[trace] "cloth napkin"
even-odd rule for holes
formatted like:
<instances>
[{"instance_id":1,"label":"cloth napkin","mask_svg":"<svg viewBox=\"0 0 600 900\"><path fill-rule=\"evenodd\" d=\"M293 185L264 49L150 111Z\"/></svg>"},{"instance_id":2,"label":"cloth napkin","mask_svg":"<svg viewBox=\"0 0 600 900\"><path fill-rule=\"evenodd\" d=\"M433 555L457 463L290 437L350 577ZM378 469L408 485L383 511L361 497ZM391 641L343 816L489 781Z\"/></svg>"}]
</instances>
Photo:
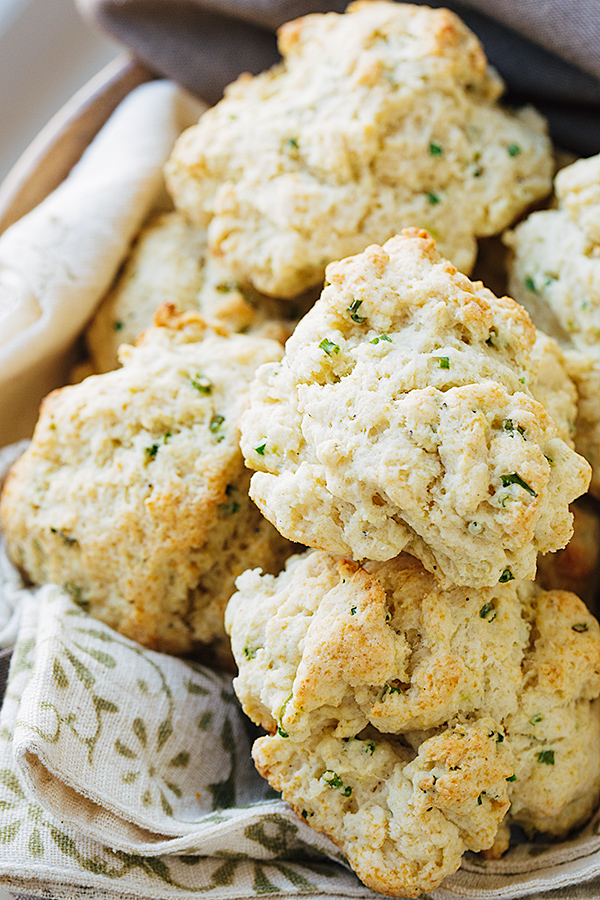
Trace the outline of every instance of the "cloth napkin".
<instances>
[{"instance_id":1,"label":"cloth napkin","mask_svg":"<svg viewBox=\"0 0 600 900\"><path fill-rule=\"evenodd\" d=\"M600 152L600 3L596 0L458 0L412 0L431 6L446 6L455 10L480 37L490 60L507 82L510 101L534 103L549 118L553 137L560 146L585 156ZM84 14L129 49L147 66L181 84L210 103L218 101L225 86L243 71L259 72L277 59L274 30L284 22L307 13L346 9L347 0L173 0L75 0Z\"/></svg>"},{"instance_id":2,"label":"cloth napkin","mask_svg":"<svg viewBox=\"0 0 600 900\"><path fill-rule=\"evenodd\" d=\"M49 390L65 382L71 357L68 352L96 305L110 285L135 236L163 188L162 167L179 132L197 119L202 107L189 101L172 82L159 81L140 86L128 96L102 129L63 184L38 207L0 235L0 445L30 434L36 420L39 402Z\"/></svg>"}]
</instances>

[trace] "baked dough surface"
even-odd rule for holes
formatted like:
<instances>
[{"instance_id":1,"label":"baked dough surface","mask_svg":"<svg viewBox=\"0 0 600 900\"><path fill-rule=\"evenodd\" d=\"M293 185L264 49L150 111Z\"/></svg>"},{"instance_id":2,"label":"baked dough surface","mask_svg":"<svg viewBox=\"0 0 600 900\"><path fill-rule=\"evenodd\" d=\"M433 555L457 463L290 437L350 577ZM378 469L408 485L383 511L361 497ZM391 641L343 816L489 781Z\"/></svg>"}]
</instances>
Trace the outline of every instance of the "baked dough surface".
<instances>
[{"instance_id":1,"label":"baked dough surface","mask_svg":"<svg viewBox=\"0 0 600 900\"><path fill-rule=\"evenodd\" d=\"M536 345L536 333L526 312L510 298L498 298L479 283L473 283L438 254L428 233L408 228L399 236L327 268L327 283L319 301L297 326L282 361L261 367L251 389L251 406L242 419L242 448L247 464L257 471L251 482L251 497L282 534L307 545L363 559L386 560L407 549L446 584L492 586L502 579L534 577L536 554L564 547L573 532L568 504L587 489L590 466L559 436L556 425L534 395L550 397L562 420L573 414L573 388L560 365L560 350Z\"/></svg>"},{"instance_id":2,"label":"baked dough surface","mask_svg":"<svg viewBox=\"0 0 600 900\"><path fill-rule=\"evenodd\" d=\"M310 15L282 26L278 43L284 62L255 78L244 75L227 89L225 98L180 137L166 166L167 183L177 207L199 226L207 228L212 252L223 257L236 274L270 296L291 297L321 282L326 263L360 251L373 242L381 243L405 226L425 227L437 236L442 253L467 273L474 263L477 237L496 233L508 225L535 200L549 194L552 170L551 149L542 118L531 109L517 116L497 106L503 83L488 65L476 36L450 11L399 3L361 2L350 4L347 14Z\"/></svg>"},{"instance_id":3,"label":"baked dough surface","mask_svg":"<svg viewBox=\"0 0 600 900\"><path fill-rule=\"evenodd\" d=\"M240 455L238 421L248 399L247 388L257 365L280 357L279 343L247 336L224 336L209 328L197 313L176 314L167 305L159 310L155 326L147 331L135 347L124 345L121 351L122 368L52 392L44 402L31 445L12 470L1 497L2 523L10 556L36 584L51 582L62 585L82 607L123 633L149 647L173 653L188 653L197 645L224 638L223 613L238 574L257 564L276 571L291 548L248 499L248 475Z\"/></svg>"}]
</instances>

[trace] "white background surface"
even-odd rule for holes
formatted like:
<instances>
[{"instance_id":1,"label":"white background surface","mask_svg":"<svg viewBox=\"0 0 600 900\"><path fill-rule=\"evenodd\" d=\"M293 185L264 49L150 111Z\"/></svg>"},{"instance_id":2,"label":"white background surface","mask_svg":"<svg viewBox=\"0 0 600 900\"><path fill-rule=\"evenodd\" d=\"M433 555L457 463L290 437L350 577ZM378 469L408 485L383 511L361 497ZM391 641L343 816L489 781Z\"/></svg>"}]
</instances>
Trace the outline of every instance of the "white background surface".
<instances>
[{"instance_id":1,"label":"white background surface","mask_svg":"<svg viewBox=\"0 0 600 900\"><path fill-rule=\"evenodd\" d=\"M90 78L120 52L121 48L96 32L82 20L74 5L74 0L0 0L0 182L27 145L58 109Z\"/></svg>"}]
</instances>

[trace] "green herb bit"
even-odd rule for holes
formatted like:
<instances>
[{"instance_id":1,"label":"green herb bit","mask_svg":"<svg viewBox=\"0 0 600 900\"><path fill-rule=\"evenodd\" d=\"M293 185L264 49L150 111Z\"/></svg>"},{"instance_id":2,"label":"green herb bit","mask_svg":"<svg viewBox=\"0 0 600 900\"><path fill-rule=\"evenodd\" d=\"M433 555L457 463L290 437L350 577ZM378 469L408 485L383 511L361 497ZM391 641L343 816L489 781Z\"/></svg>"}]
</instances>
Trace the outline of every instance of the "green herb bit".
<instances>
[{"instance_id":1,"label":"green herb bit","mask_svg":"<svg viewBox=\"0 0 600 900\"><path fill-rule=\"evenodd\" d=\"M530 720L529 720L531 725L535 726L535 725L540 723L543 719L543 715L541 714L534 714L536 715L532 716Z\"/></svg>"},{"instance_id":2,"label":"green herb bit","mask_svg":"<svg viewBox=\"0 0 600 900\"><path fill-rule=\"evenodd\" d=\"M319 348L323 350L330 357L334 354L339 354L340 350L339 346L327 338L325 338L319 343Z\"/></svg>"},{"instance_id":3,"label":"green herb bit","mask_svg":"<svg viewBox=\"0 0 600 900\"><path fill-rule=\"evenodd\" d=\"M495 608L493 602L486 602L481 608L479 612L479 616L484 619L487 619L491 612L495 612ZM496 617L495 615L488 621L492 621Z\"/></svg>"},{"instance_id":4,"label":"green herb bit","mask_svg":"<svg viewBox=\"0 0 600 900\"><path fill-rule=\"evenodd\" d=\"M483 804L482 803L483 792L478 796L477 800L477 804L479 805Z\"/></svg>"},{"instance_id":5,"label":"green herb bit","mask_svg":"<svg viewBox=\"0 0 600 900\"><path fill-rule=\"evenodd\" d=\"M546 459L551 467L555 467L555 463L554 459L546 454L544 454Z\"/></svg>"},{"instance_id":6,"label":"green herb bit","mask_svg":"<svg viewBox=\"0 0 600 900\"><path fill-rule=\"evenodd\" d=\"M391 620L391 617L389 613L386 613L385 616L385 621L388 622Z\"/></svg>"},{"instance_id":7,"label":"green herb bit","mask_svg":"<svg viewBox=\"0 0 600 900\"><path fill-rule=\"evenodd\" d=\"M375 743L372 741L368 741L365 750L371 755L373 755L375 750Z\"/></svg>"},{"instance_id":8,"label":"green herb bit","mask_svg":"<svg viewBox=\"0 0 600 900\"><path fill-rule=\"evenodd\" d=\"M535 282L531 276L525 276L524 282L526 289L533 293L537 293Z\"/></svg>"},{"instance_id":9,"label":"green herb bit","mask_svg":"<svg viewBox=\"0 0 600 900\"><path fill-rule=\"evenodd\" d=\"M327 769L320 778L331 788L334 789L338 789L343 787L343 782L339 776L333 770Z\"/></svg>"},{"instance_id":10,"label":"green herb bit","mask_svg":"<svg viewBox=\"0 0 600 900\"><path fill-rule=\"evenodd\" d=\"M212 391L212 383L209 378L199 373L191 379L191 385L201 393L205 395L210 395Z\"/></svg>"},{"instance_id":11,"label":"green herb bit","mask_svg":"<svg viewBox=\"0 0 600 900\"><path fill-rule=\"evenodd\" d=\"M289 738L289 734L282 729L281 726L278 726L277 732L280 737L285 738Z\"/></svg>"},{"instance_id":12,"label":"green herb bit","mask_svg":"<svg viewBox=\"0 0 600 900\"><path fill-rule=\"evenodd\" d=\"M537 762L549 765L554 765L555 761L555 751L551 749L552 750L543 750L538 754L537 758Z\"/></svg>"},{"instance_id":13,"label":"green herb bit","mask_svg":"<svg viewBox=\"0 0 600 900\"><path fill-rule=\"evenodd\" d=\"M264 443L254 448L256 453L259 455L264 456L265 454L266 442L264 442Z\"/></svg>"},{"instance_id":14,"label":"green herb bit","mask_svg":"<svg viewBox=\"0 0 600 900\"><path fill-rule=\"evenodd\" d=\"M228 293L238 289L238 286L236 282L231 281L229 282L222 282L216 285L215 290L219 293Z\"/></svg>"},{"instance_id":15,"label":"green herb bit","mask_svg":"<svg viewBox=\"0 0 600 900\"><path fill-rule=\"evenodd\" d=\"M209 429L212 433L216 433L218 431L225 420L225 416L218 414L212 415L209 425Z\"/></svg>"},{"instance_id":16,"label":"green herb bit","mask_svg":"<svg viewBox=\"0 0 600 900\"><path fill-rule=\"evenodd\" d=\"M305 809L303 809L301 814L304 819L308 819L306 818L311 817L315 814L312 812L308 811Z\"/></svg>"},{"instance_id":17,"label":"green herb bit","mask_svg":"<svg viewBox=\"0 0 600 900\"><path fill-rule=\"evenodd\" d=\"M351 615L355 615L357 611L357 607L356 606L352 606L350 611Z\"/></svg>"},{"instance_id":18,"label":"green herb bit","mask_svg":"<svg viewBox=\"0 0 600 900\"><path fill-rule=\"evenodd\" d=\"M432 192L427 192L426 197L427 195L428 202L432 205L436 205L440 203L441 202L440 198L436 193Z\"/></svg>"},{"instance_id":19,"label":"green herb bit","mask_svg":"<svg viewBox=\"0 0 600 900\"><path fill-rule=\"evenodd\" d=\"M389 342L391 343L392 342L390 338L387 334L383 334L376 337L369 341L369 343L376 345L381 341Z\"/></svg>"},{"instance_id":20,"label":"green herb bit","mask_svg":"<svg viewBox=\"0 0 600 900\"><path fill-rule=\"evenodd\" d=\"M61 538L68 547L77 543L76 539L66 534L61 530L50 526L50 531Z\"/></svg>"},{"instance_id":21,"label":"green herb bit","mask_svg":"<svg viewBox=\"0 0 600 900\"><path fill-rule=\"evenodd\" d=\"M299 148L299 144L297 139L293 137L289 137L286 141L286 145L287 145L289 149L297 151Z\"/></svg>"},{"instance_id":22,"label":"green herb bit","mask_svg":"<svg viewBox=\"0 0 600 900\"><path fill-rule=\"evenodd\" d=\"M113 326L115 331L119 331L123 329L124 326L122 321L118 320L115 320Z\"/></svg>"},{"instance_id":23,"label":"green herb bit","mask_svg":"<svg viewBox=\"0 0 600 900\"><path fill-rule=\"evenodd\" d=\"M509 782L514 782L518 779L517 778L516 774L512 773L514 774L506 778L506 781Z\"/></svg>"},{"instance_id":24,"label":"green herb bit","mask_svg":"<svg viewBox=\"0 0 600 900\"><path fill-rule=\"evenodd\" d=\"M521 148L518 144L515 143L508 145L507 150L508 154L512 157L518 156L521 152Z\"/></svg>"},{"instance_id":25,"label":"green herb bit","mask_svg":"<svg viewBox=\"0 0 600 900\"><path fill-rule=\"evenodd\" d=\"M443 148L439 143L431 141L429 145L429 151L432 156L439 156L443 155Z\"/></svg>"},{"instance_id":26,"label":"green herb bit","mask_svg":"<svg viewBox=\"0 0 600 900\"><path fill-rule=\"evenodd\" d=\"M494 340L495 337L497 337L497 331L493 326L490 330L490 334L486 340L486 345L487 345L491 347L495 347Z\"/></svg>"},{"instance_id":27,"label":"green herb bit","mask_svg":"<svg viewBox=\"0 0 600 900\"><path fill-rule=\"evenodd\" d=\"M520 425L515 426L512 419L505 419L502 424L504 430L507 432L513 434L516 430L521 436L525 437L525 429Z\"/></svg>"},{"instance_id":28,"label":"green herb bit","mask_svg":"<svg viewBox=\"0 0 600 900\"><path fill-rule=\"evenodd\" d=\"M588 624L586 623L577 623L572 626L572 630L578 633L588 632Z\"/></svg>"},{"instance_id":29,"label":"green herb bit","mask_svg":"<svg viewBox=\"0 0 600 900\"><path fill-rule=\"evenodd\" d=\"M388 694L395 694L393 693L401 694L403 693L402 688L396 686L390 685L385 685L382 692L381 700Z\"/></svg>"},{"instance_id":30,"label":"green herb bit","mask_svg":"<svg viewBox=\"0 0 600 900\"><path fill-rule=\"evenodd\" d=\"M252 650L251 651L248 647L244 647L243 652L244 655L247 660L251 660L255 658L259 648Z\"/></svg>"},{"instance_id":31,"label":"green herb bit","mask_svg":"<svg viewBox=\"0 0 600 900\"><path fill-rule=\"evenodd\" d=\"M496 743L500 743L504 741L504 736L502 733L498 732L497 731Z\"/></svg>"},{"instance_id":32,"label":"green herb bit","mask_svg":"<svg viewBox=\"0 0 600 900\"><path fill-rule=\"evenodd\" d=\"M514 576L509 568L505 568L501 575L499 579L499 583L506 583L514 580Z\"/></svg>"},{"instance_id":33,"label":"green herb bit","mask_svg":"<svg viewBox=\"0 0 600 900\"><path fill-rule=\"evenodd\" d=\"M449 369L450 367L450 361L448 357L439 357L439 368L444 369Z\"/></svg>"},{"instance_id":34,"label":"green herb bit","mask_svg":"<svg viewBox=\"0 0 600 900\"><path fill-rule=\"evenodd\" d=\"M348 786L344 788L343 795L345 797L350 797L352 793L352 787Z\"/></svg>"},{"instance_id":35,"label":"green herb bit","mask_svg":"<svg viewBox=\"0 0 600 900\"><path fill-rule=\"evenodd\" d=\"M153 460L157 454L159 449L159 445L155 443L148 447L144 448L145 457L149 460Z\"/></svg>"},{"instance_id":36,"label":"green herb bit","mask_svg":"<svg viewBox=\"0 0 600 900\"><path fill-rule=\"evenodd\" d=\"M501 475L502 486L507 487L513 484L515 484L526 490L531 496L536 497L537 493L516 473L509 473L511 474Z\"/></svg>"},{"instance_id":37,"label":"green herb bit","mask_svg":"<svg viewBox=\"0 0 600 900\"><path fill-rule=\"evenodd\" d=\"M351 319L356 323L360 324L364 323L366 317L358 315L358 311L363 301L354 299L350 305L347 310L350 314Z\"/></svg>"}]
</instances>

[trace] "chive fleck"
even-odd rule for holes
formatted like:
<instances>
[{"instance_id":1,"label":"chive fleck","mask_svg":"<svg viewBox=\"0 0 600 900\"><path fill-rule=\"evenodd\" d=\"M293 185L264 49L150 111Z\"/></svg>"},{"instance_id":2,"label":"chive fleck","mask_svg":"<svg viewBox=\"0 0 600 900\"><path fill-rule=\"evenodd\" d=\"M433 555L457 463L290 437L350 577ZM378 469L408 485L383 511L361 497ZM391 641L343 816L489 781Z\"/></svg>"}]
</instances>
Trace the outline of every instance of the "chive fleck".
<instances>
[{"instance_id":1,"label":"chive fleck","mask_svg":"<svg viewBox=\"0 0 600 900\"><path fill-rule=\"evenodd\" d=\"M525 429L520 425L515 426L512 419L504 419L502 425L504 430L507 432L513 434L516 430L521 436L525 437Z\"/></svg>"},{"instance_id":2,"label":"chive fleck","mask_svg":"<svg viewBox=\"0 0 600 900\"><path fill-rule=\"evenodd\" d=\"M207 395L211 394L212 390L212 382L205 376L199 373L191 379L191 383L194 388L198 390L202 394Z\"/></svg>"},{"instance_id":3,"label":"chive fleck","mask_svg":"<svg viewBox=\"0 0 600 900\"><path fill-rule=\"evenodd\" d=\"M554 750L550 749L551 750L543 750L538 754L537 758L537 762L549 765L554 765L555 761L555 754Z\"/></svg>"},{"instance_id":4,"label":"chive fleck","mask_svg":"<svg viewBox=\"0 0 600 900\"><path fill-rule=\"evenodd\" d=\"M578 633L588 632L588 624L586 623L577 623L572 626L572 630Z\"/></svg>"},{"instance_id":5,"label":"chive fleck","mask_svg":"<svg viewBox=\"0 0 600 900\"><path fill-rule=\"evenodd\" d=\"M534 280L531 276L527 276L524 280L525 288L531 292L536 293L536 288Z\"/></svg>"},{"instance_id":6,"label":"chive fleck","mask_svg":"<svg viewBox=\"0 0 600 900\"><path fill-rule=\"evenodd\" d=\"M348 786L344 789L343 794L343 796L348 797L350 797L352 793L352 787Z\"/></svg>"},{"instance_id":7,"label":"chive fleck","mask_svg":"<svg viewBox=\"0 0 600 900\"><path fill-rule=\"evenodd\" d=\"M450 367L450 361L448 357L439 357L439 367L442 369L449 369Z\"/></svg>"},{"instance_id":8,"label":"chive fleck","mask_svg":"<svg viewBox=\"0 0 600 900\"><path fill-rule=\"evenodd\" d=\"M443 153L443 148L439 143L431 141L429 145L429 151L431 155L436 156L441 156Z\"/></svg>"},{"instance_id":9,"label":"chive fleck","mask_svg":"<svg viewBox=\"0 0 600 900\"><path fill-rule=\"evenodd\" d=\"M482 792L478 797L477 800L477 804L480 805L482 804L482 800L483 794Z\"/></svg>"},{"instance_id":10,"label":"chive fleck","mask_svg":"<svg viewBox=\"0 0 600 900\"><path fill-rule=\"evenodd\" d=\"M506 778L506 781L509 782L514 782L518 779L517 778L516 774L512 773L514 774Z\"/></svg>"},{"instance_id":11,"label":"chive fleck","mask_svg":"<svg viewBox=\"0 0 600 900\"><path fill-rule=\"evenodd\" d=\"M339 776L332 770L326 769L321 778L330 788L334 789L338 789L343 787L343 782Z\"/></svg>"},{"instance_id":12,"label":"chive fleck","mask_svg":"<svg viewBox=\"0 0 600 900\"><path fill-rule=\"evenodd\" d=\"M506 583L514 580L514 576L509 568L505 568L501 575L499 579L499 583Z\"/></svg>"},{"instance_id":13,"label":"chive fleck","mask_svg":"<svg viewBox=\"0 0 600 900\"><path fill-rule=\"evenodd\" d=\"M392 342L390 337L386 334L382 334L372 339L369 343L376 345L381 341Z\"/></svg>"},{"instance_id":14,"label":"chive fleck","mask_svg":"<svg viewBox=\"0 0 600 900\"><path fill-rule=\"evenodd\" d=\"M114 331L118 331L122 330L124 326L122 321L118 320L114 322Z\"/></svg>"},{"instance_id":15,"label":"chive fleck","mask_svg":"<svg viewBox=\"0 0 600 900\"><path fill-rule=\"evenodd\" d=\"M158 452L159 448L159 444L153 444L150 446L145 448L144 451L145 455L148 460L153 460L156 456Z\"/></svg>"},{"instance_id":16,"label":"chive fleck","mask_svg":"<svg viewBox=\"0 0 600 900\"><path fill-rule=\"evenodd\" d=\"M281 726L278 726L277 733L283 738L289 738L289 734L282 729Z\"/></svg>"},{"instance_id":17,"label":"chive fleck","mask_svg":"<svg viewBox=\"0 0 600 900\"><path fill-rule=\"evenodd\" d=\"M218 414L212 415L209 425L209 429L212 433L216 433L218 431L225 420L225 416Z\"/></svg>"},{"instance_id":18,"label":"chive fleck","mask_svg":"<svg viewBox=\"0 0 600 900\"><path fill-rule=\"evenodd\" d=\"M530 495L536 497L537 493L516 473L509 473L511 474L501 475L502 486L506 487L515 484L526 490Z\"/></svg>"},{"instance_id":19,"label":"chive fleck","mask_svg":"<svg viewBox=\"0 0 600 900\"><path fill-rule=\"evenodd\" d=\"M403 692L401 688L396 686L390 685L385 685L382 692L381 696L381 700L388 694L394 694L392 693L402 694Z\"/></svg>"},{"instance_id":20,"label":"chive fleck","mask_svg":"<svg viewBox=\"0 0 600 900\"><path fill-rule=\"evenodd\" d=\"M255 650L251 650L247 647L244 647L243 652L244 655L247 660L250 660L255 658L257 652L256 648Z\"/></svg>"},{"instance_id":21,"label":"chive fleck","mask_svg":"<svg viewBox=\"0 0 600 900\"><path fill-rule=\"evenodd\" d=\"M435 205L440 203L441 202L440 198L436 193L432 192L427 192L426 196L427 196L428 201L431 205Z\"/></svg>"},{"instance_id":22,"label":"chive fleck","mask_svg":"<svg viewBox=\"0 0 600 900\"><path fill-rule=\"evenodd\" d=\"M358 315L358 311L363 301L354 299L350 305L347 309L350 314L351 320L358 324L362 324L365 320L365 317Z\"/></svg>"},{"instance_id":23,"label":"chive fleck","mask_svg":"<svg viewBox=\"0 0 600 900\"><path fill-rule=\"evenodd\" d=\"M299 145L298 140L294 137L289 137L286 141L286 143L287 147L291 150L296 151L299 149Z\"/></svg>"},{"instance_id":24,"label":"chive fleck","mask_svg":"<svg viewBox=\"0 0 600 900\"><path fill-rule=\"evenodd\" d=\"M263 443L255 448L254 448L256 453L262 456L265 454L266 442Z\"/></svg>"},{"instance_id":25,"label":"chive fleck","mask_svg":"<svg viewBox=\"0 0 600 900\"><path fill-rule=\"evenodd\" d=\"M356 606L352 606L350 611L351 615L355 615L357 610L357 608Z\"/></svg>"},{"instance_id":26,"label":"chive fleck","mask_svg":"<svg viewBox=\"0 0 600 900\"><path fill-rule=\"evenodd\" d=\"M496 617L495 607L493 603L488 601L481 608L479 612L479 616L484 619L486 619L490 622L494 621ZM495 614L490 618L489 617L492 612Z\"/></svg>"},{"instance_id":27,"label":"chive fleck","mask_svg":"<svg viewBox=\"0 0 600 900\"><path fill-rule=\"evenodd\" d=\"M366 747L366 752L370 753L372 756L375 750L375 743L372 741L368 741Z\"/></svg>"},{"instance_id":28,"label":"chive fleck","mask_svg":"<svg viewBox=\"0 0 600 900\"><path fill-rule=\"evenodd\" d=\"M508 146L507 149L508 153L511 157L515 157L520 154L521 148L518 144L514 143Z\"/></svg>"},{"instance_id":29,"label":"chive fleck","mask_svg":"<svg viewBox=\"0 0 600 900\"><path fill-rule=\"evenodd\" d=\"M529 720L531 725L535 725L540 723L543 719L543 715L538 713L538 714L533 715Z\"/></svg>"},{"instance_id":30,"label":"chive fleck","mask_svg":"<svg viewBox=\"0 0 600 900\"><path fill-rule=\"evenodd\" d=\"M334 354L339 354L340 350L339 346L330 340L325 338L319 343L319 348L323 350L330 357Z\"/></svg>"}]
</instances>

